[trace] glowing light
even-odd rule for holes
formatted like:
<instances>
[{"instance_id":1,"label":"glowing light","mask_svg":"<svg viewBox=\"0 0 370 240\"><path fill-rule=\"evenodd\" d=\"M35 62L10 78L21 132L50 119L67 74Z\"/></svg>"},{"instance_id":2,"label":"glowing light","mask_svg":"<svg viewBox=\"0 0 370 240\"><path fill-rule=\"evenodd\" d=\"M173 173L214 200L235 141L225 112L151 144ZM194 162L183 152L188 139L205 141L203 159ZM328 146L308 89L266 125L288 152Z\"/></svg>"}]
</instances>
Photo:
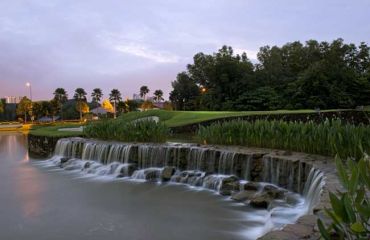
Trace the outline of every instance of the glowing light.
<instances>
[{"instance_id":1,"label":"glowing light","mask_svg":"<svg viewBox=\"0 0 370 240\"><path fill-rule=\"evenodd\" d=\"M26 84L27 87L30 87L31 85L28 81Z\"/></svg>"}]
</instances>

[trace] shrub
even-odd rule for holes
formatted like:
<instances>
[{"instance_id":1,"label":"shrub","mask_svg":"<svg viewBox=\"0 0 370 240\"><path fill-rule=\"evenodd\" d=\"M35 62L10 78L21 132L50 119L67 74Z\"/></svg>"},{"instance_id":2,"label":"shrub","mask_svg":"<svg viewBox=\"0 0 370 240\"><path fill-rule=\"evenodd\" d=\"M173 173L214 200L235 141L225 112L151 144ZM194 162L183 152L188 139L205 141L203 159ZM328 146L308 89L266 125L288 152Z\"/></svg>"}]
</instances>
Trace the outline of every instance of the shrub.
<instances>
[{"instance_id":1,"label":"shrub","mask_svg":"<svg viewBox=\"0 0 370 240\"><path fill-rule=\"evenodd\" d=\"M319 124L312 122L295 122L275 121L259 120L252 122L238 120L230 122L216 123L206 127L201 126L198 132L198 137L201 142L216 144L237 145L283 149L302 152L332 156L338 155L343 158L352 157L357 159L361 157L363 152L370 152L370 127L362 125L357 126L349 124L343 124L340 120L325 121Z\"/></svg>"},{"instance_id":2,"label":"shrub","mask_svg":"<svg viewBox=\"0 0 370 240\"><path fill-rule=\"evenodd\" d=\"M96 138L106 140L114 140L132 142L165 142L168 132L168 128L164 124L149 120L134 122L128 122L120 120L102 120L102 121L90 123L84 128L84 132L86 136L92 138Z\"/></svg>"},{"instance_id":3,"label":"shrub","mask_svg":"<svg viewBox=\"0 0 370 240\"><path fill-rule=\"evenodd\" d=\"M369 158L366 154L361 160L356 163L352 161L348 161L347 171L341 160L337 157L336 162L339 178L345 190L344 192L330 193L331 210L326 209L325 211L332 223L328 226L325 226L321 220L318 220L318 224L321 234L324 239L370 239L370 207L368 195L370 190L370 163Z\"/></svg>"}]
</instances>

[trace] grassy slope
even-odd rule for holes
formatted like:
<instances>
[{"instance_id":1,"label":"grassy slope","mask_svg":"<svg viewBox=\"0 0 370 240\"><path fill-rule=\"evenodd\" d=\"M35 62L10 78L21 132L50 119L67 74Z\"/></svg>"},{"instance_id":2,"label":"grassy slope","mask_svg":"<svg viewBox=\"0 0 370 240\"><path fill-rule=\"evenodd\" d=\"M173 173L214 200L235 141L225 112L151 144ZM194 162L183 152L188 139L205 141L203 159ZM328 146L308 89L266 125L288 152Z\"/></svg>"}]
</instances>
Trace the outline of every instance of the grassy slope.
<instances>
[{"instance_id":1,"label":"grassy slope","mask_svg":"<svg viewBox=\"0 0 370 240\"><path fill-rule=\"evenodd\" d=\"M120 118L125 121L130 121L141 118L151 116L158 116L167 126L172 127L176 127L185 125L198 123L209 120L225 118L229 117L246 116L252 115L283 114L312 113L316 111L312 110L287 110L265 111L255 111L233 112L207 111L175 111L153 110L143 112L132 112L124 115ZM339 111L337 110L324 110L327 111Z\"/></svg>"},{"instance_id":2,"label":"grassy slope","mask_svg":"<svg viewBox=\"0 0 370 240\"><path fill-rule=\"evenodd\" d=\"M29 134L37 136L59 137L67 137L80 136L84 134L80 132L57 131L59 130L57 129L66 128L72 128L81 126L81 124L79 123L57 123L55 124L51 124L46 126L44 125L34 126L30 129Z\"/></svg>"}]
</instances>

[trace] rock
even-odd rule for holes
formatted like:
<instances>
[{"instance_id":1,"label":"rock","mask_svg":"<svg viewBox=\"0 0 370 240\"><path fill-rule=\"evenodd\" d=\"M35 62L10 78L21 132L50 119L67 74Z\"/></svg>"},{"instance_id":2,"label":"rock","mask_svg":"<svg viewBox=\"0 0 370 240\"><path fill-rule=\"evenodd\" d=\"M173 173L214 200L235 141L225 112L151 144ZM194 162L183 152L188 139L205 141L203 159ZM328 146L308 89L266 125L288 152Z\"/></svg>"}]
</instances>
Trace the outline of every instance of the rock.
<instances>
[{"instance_id":1,"label":"rock","mask_svg":"<svg viewBox=\"0 0 370 240\"><path fill-rule=\"evenodd\" d=\"M266 234L262 237L257 240L295 240L299 238L294 234L295 233L281 231L279 230L274 230L276 231L272 231Z\"/></svg>"},{"instance_id":2,"label":"rock","mask_svg":"<svg viewBox=\"0 0 370 240\"><path fill-rule=\"evenodd\" d=\"M131 164L129 165L121 168L120 171L119 176L118 174L117 178L127 177L132 175L137 169L135 164Z\"/></svg>"},{"instance_id":3,"label":"rock","mask_svg":"<svg viewBox=\"0 0 370 240\"><path fill-rule=\"evenodd\" d=\"M252 198L251 198L249 203L252 207L259 208L267 209L269 206L272 200L273 200L272 197L265 193L261 193L259 194L258 194Z\"/></svg>"},{"instance_id":4,"label":"rock","mask_svg":"<svg viewBox=\"0 0 370 240\"><path fill-rule=\"evenodd\" d=\"M90 167L91 165L91 163L90 162L86 162L84 166L84 169L86 169Z\"/></svg>"},{"instance_id":5,"label":"rock","mask_svg":"<svg viewBox=\"0 0 370 240\"><path fill-rule=\"evenodd\" d=\"M293 233L301 239L304 239L310 236L313 232L313 226L311 226L300 224L288 224L284 229L285 232L288 232Z\"/></svg>"},{"instance_id":6,"label":"rock","mask_svg":"<svg viewBox=\"0 0 370 240\"><path fill-rule=\"evenodd\" d=\"M62 168L65 167L65 166L67 163L71 158L64 157L60 159L60 164L58 165Z\"/></svg>"},{"instance_id":7,"label":"rock","mask_svg":"<svg viewBox=\"0 0 370 240\"><path fill-rule=\"evenodd\" d=\"M284 195L288 192L286 190L278 189L274 190L266 191L266 195L267 194L273 198L274 199L282 199L286 196Z\"/></svg>"},{"instance_id":8,"label":"rock","mask_svg":"<svg viewBox=\"0 0 370 240\"><path fill-rule=\"evenodd\" d=\"M257 193L257 191L249 190L247 191L241 191L234 194L232 194L231 199L236 200L234 201L238 201L240 202L248 200L254 197Z\"/></svg>"},{"instance_id":9,"label":"rock","mask_svg":"<svg viewBox=\"0 0 370 240\"><path fill-rule=\"evenodd\" d=\"M260 189L261 185L259 183L255 182L248 182L246 183L245 183L243 187L245 189L243 190L247 190L258 191Z\"/></svg>"},{"instance_id":10,"label":"rock","mask_svg":"<svg viewBox=\"0 0 370 240\"><path fill-rule=\"evenodd\" d=\"M279 188L273 185L266 185L263 187L263 191L269 191L278 189Z\"/></svg>"},{"instance_id":11,"label":"rock","mask_svg":"<svg viewBox=\"0 0 370 240\"><path fill-rule=\"evenodd\" d=\"M154 169L154 168L152 169L147 169L144 171L145 179L145 180L150 181L156 181L160 176L160 170L158 169Z\"/></svg>"},{"instance_id":12,"label":"rock","mask_svg":"<svg viewBox=\"0 0 370 240\"><path fill-rule=\"evenodd\" d=\"M167 166L163 168L161 176L162 181L169 181L174 174L175 172L176 171L174 167L171 167Z\"/></svg>"},{"instance_id":13,"label":"rock","mask_svg":"<svg viewBox=\"0 0 370 240\"><path fill-rule=\"evenodd\" d=\"M236 176L228 176L230 177L223 178L221 181L220 190L219 188L219 193L222 195L231 195L234 191L238 191L240 189L240 185L239 180Z\"/></svg>"}]
</instances>

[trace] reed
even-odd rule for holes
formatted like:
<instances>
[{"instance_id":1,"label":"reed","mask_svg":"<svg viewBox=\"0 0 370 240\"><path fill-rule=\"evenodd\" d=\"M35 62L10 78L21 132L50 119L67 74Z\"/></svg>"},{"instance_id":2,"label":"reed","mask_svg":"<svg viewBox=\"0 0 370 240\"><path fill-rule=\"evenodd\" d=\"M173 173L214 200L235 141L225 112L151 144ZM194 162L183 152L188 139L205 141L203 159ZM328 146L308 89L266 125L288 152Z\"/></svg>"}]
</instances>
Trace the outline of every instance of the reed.
<instances>
[{"instance_id":1,"label":"reed","mask_svg":"<svg viewBox=\"0 0 370 240\"><path fill-rule=\"evenodd\" d=\"M200 127L198 133L198 137L201 142L205 142L211 144L238 145L279 149L283 149L302 152L332 156L338 155L343 158L349 157L359 159L363 154L363 152L370 152L370 126L345 124L338 120L327 120L319 124L311 122L295 122L275 121L259 120L250 122L239 120L229 122L219 123L213 124L207 127Z\"/></svg>"},{"instance_id":2,"label":"reed","mask_svg":"<svg viewBox=\"0 0 370 240\"><path fill-rule=\"evenodd\" d=\"M84 133L87 137L100 139L107 140L114 140L128 142L165 142L168 134L168 128L164 124L158 123L154 121L148 120L136 122L128 122L120 120L102 120L102 121L90 123L84 128Z\"/></svg>"}]
</instances>

